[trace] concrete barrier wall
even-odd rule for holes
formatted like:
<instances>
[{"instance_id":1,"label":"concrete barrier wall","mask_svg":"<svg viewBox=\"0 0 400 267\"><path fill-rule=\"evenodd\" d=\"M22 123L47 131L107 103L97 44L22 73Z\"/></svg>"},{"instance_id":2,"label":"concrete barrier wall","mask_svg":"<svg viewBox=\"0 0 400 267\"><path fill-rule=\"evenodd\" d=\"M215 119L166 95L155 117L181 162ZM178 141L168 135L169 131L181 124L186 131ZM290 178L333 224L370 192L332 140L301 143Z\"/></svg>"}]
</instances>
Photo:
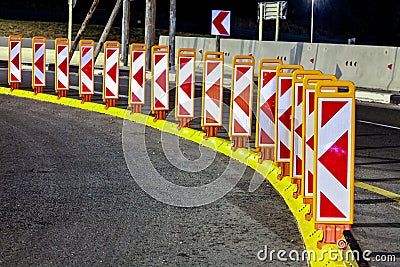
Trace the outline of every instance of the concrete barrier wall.
<instances>
[{"instance_id":1,"label":"concrete barrier wall","mask_svg":"<svg viewBox=\"0 0 400 267\"><path fill-rule=\"evenodd\" d=\"M229 39L223 38L221 41L221 52L225 52L225 64L231 64L232 60L235 55L253 55L257 62L263 58L279 58L286 64L299 64L303 65L305 69L318 69L327 74L334 74L340 79L353 81L357 87L376 89L383 90L400 91L400 53L399 48L393 47L364 46L352 45L317 44L288 42L281 42L246 40ZM203 51L211 51L215 50L215 38L182 37L176 37L176 48L191 47L196 49L198 59L202 58ZM164 36L160 38L160 44L168 45L168 37Z\"/></svg>"}]
</instances>

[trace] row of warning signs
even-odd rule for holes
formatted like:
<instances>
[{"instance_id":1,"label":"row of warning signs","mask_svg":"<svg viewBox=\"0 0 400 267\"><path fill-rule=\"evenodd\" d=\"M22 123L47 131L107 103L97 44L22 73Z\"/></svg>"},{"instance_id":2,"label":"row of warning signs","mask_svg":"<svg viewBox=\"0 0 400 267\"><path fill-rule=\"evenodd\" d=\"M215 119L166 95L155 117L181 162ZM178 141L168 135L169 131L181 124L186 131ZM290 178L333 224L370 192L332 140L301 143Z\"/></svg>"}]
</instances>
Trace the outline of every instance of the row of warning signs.
<instances>
[{"instance_id":1,"label":"row of warning signs","mask_svg":"<svg viewBox=\"0 0 400 267\"><path fill-rule=\"evenodd\" d=\"M257 89L256 128L256 147L260 153L259 163L271 159L283 170L280 179L288 175L298 187L293 197L302 197L305 204L310 204L311 208L305 219L315 221L316 225L337 225L348 227L353 222L354 162L355 89L354 84L348 81L338 81L334 75L325 75L317 70L305 70L299 65L285 65L279 60L262 59L258 65L258 82L256 87L254 79L255 62L253 56L235 56L233 60L229 128L229 135L233 143L232 150L247 147L248 140L252 134L253 94ZM205 138L215 137L222 126L224 66L224 54L219 52L205 52L203 59L202 115L201 124L206 133ZM194 49L189 48L181 49L177 52L175 116L179 123L179 128L190 127L190 122L194 117L194 105L196 66L196 54ZM155 120L164 120L169 109L169 68L170 64L168 46L154 46L151 50L151 108L155 116ZM129 101L133 113L140 112L145 104L146 78L146 46L142 44L132 44L130 54ZM119 97L119 61L120 47L118 42L105 42L104 50L103 99L106 103L106 108L114 106ZM91 100L94 93L94 42L90 40L81 40L79 48L79 91L83 103ZM69 86L69 41L64 38L57 38L55 44L56 56L55 89L60 97L66 96ZM36 93L40 93L46 85L45 52L46 39L42 37L35 37L32 41L32 85ZM21 81L21 38L17 36L9 36L9 72L8 79L12 89L18 88Z\"/></svg>"}]
</instances>

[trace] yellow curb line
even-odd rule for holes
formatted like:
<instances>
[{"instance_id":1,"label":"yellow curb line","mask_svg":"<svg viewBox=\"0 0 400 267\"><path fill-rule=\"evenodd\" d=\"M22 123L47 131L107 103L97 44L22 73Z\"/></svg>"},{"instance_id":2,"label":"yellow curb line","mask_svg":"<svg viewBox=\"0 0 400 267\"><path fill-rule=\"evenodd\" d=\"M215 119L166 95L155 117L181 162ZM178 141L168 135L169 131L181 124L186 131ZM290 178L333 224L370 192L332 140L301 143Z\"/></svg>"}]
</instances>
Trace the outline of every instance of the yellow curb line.
<instances>
[{"instance_id":1,"label":"yellow curb line","mask_svg":"<svg viewBox=\"0 0 400 267\"><path fill-rule=\"evenodd\" d=\"M359 181L355 181L355 186L378 194L384 196L384 197L392 199L400 203L400 195L386 190L381 188L370 185Z\"/></svg>"},{"instance_id":2,"label":"yellow curb line","mask_svg":"<svg viewBox=\"0 0 400 267\"><path fill-rule=\"evenodd\" d=\"M32 91L18 90L14 90L11 92L9 88L0 87L0 94L15 96L53 103L96 112L128 120L148 126L172 134L176 135L214 150L234 159L254 169L266 178L280 194L297 220L298 226L307 250L311 256L310 265L314 267L343 266L358 266L349 247L345 250L341 250L337 248L336 244L326 245L321 250L316 247L318 241L322 239L323 235L323 231L314 229L314 220L308 221L304 219L305 215L309 210L309 206L304 204L301 196L296 199L292 196L298 187L290 182L289 176L279 181L277 177L281 170L271 161L265 161L261 164L258 163L258 154L250 149L239 149L234 152L230 149L232 145L230 141L219 138L210 138L207 140L203 139L204 133L190 128L185 128L181 130L177 130L177 124L170 122L161 120L154 122L153 117L139 113L131 114L129 110L113 107L106 110L105 105L91 102L87 102L83 105L79 99L64 98L58 99L56 95L40 94L34 95ZM329 261L329 251L333 252L336 261ZM345 260L345 254L350 255L351 261ZM302 253L300 250L298 253L301 260ZM297 258L297 253L292 257ZM287 253L285 257L289 256Z\"/></svg>"}]
</instances>

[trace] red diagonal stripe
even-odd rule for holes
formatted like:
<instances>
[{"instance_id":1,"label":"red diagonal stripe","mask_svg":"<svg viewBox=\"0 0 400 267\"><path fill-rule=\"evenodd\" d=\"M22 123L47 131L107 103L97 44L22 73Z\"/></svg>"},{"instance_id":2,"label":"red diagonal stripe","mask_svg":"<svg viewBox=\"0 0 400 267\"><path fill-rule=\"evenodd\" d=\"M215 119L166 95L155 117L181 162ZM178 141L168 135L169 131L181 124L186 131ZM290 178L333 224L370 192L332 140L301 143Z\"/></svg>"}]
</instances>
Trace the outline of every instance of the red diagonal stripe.
<instances>
[{"instance_id":1,"label":"red diagonal stripe","mask_svg":"<svg viewBox=\"0 0 400 267\"><path fill-rule=\"evenodd\" d=\"M287 109L279 118L279 119L284 126L289 130L291 130L291 108Z\"/></svg>"},{"instance_id":2,"label":"red diagonal stripe","mask_svg":"<svg viewBox=\"0 0 400 267\"><path fill-rule=\"evenodd\" d=\"M237 67L236 70L236 81L240 80L242 77L242 76L246 74L246 72L250 70L250 67L248 66L244 66L246 67Z\"/></svg>"},{"instance_id":3,"label":"red diagonal stripe","mask_svg":"<svg viewBox=\"0 0 400 267\"><path fill-rule=\"evenodd\" d=\"M156 78L156 83L160 86L163 91L166 91L166 71L165 69L157 79Z\"/></svg>"},{"instance_id":4,"label":"red diagonal stripe","mask_svg":"<svg viewBox=\"0 0 400 267\"><path fill-rule=\"evenodd\" d=\"M207 63L207 77L216 67L220 66L218 65L222 63L219 62L216 62L210 61L208 62Z\"/></svg>"},{"instance_id":5,"label":"red diagonal stripe","mask_svg":"<svg viewBox=\"0 0 400 267\"><path fill-rule=\"evenodd\" d=\"M44 55L41 55L36 61L34 64L37 68L43 72L44 71L43 67L44 69Z\"/></svg>"},{"instance_id":6,"label":"red diagonal stripe","mask_svg":"<svg viewBox=\"0 0 400 267\"><path fill-rule=\"evenodd\" d=\"M58 86L59 89L63 89L66 88L66 84L65 86L61 81L59 81L57 82Z\"/></svg>"},{"instance_id":7,"label":"red diagonal stripe","mask_svg":"<svg viewBox=\"0 0 400 267\"><path fill-rule=\"evenodd\" d=\"M19 55L18 53L11 61L13 65L19 69L20 67L19 62L20 64Z\"/></svg>"},{"instance_id":8,"label":"red diagonal stripe","mask_svg":"<svg viewBox=\"0 0 400 267\"><path fill-rule=\"evenodd\" d=\"M320 207L320 215L321 217L332 218L346 218L346 216L329 200L321 191L320 194L320 198L321 202Z\"/></svg>"},{"instance_id":9,"label":"red diagonal stripe","mask_svg":"<svg viewBox=\"0 0 400 267\"><path fill-rule=\"evenodd\" d=\"M142 67L133 75L133 79L136 80L137 83L142 87L143 87L144 80L143 77L143 69Z\"/></svg>"},{"instance_id":10,"label":"red diagonal stripe","mask_svg":"<svg viewBox=\"0 0 400 267\"><path fill-rule=\"evenodd\" d=\"M220 87L221 81L219 78L206 92L206 93L219 107L220 101Z\"/></svg>"},{"instance_id":11,"label":"red diagonal stripe","mask_svg":"<svg viewBox=\"0 0 400 267\"><path fill-rule=\"evenodd\" d=\"M234 119L234 133L247 133L247 131L242 127L238 121Z\"/></svg>"},{"instance_id":12,"label":"red diagonal stripe","mask_svg":"<svg viewBox=\"0 0 400 267\"><path fill-rule=\"evenodd\" d=\"M111 57L111 56L118 50L114 48L112 49L107 49L107 54L106 52L107 59Z\"/></svg>"},{"instance_id":13,"label":"red diagonal stripe","mask_svg":"<svg viewBox=\"0 0 400 267\"><path fill-rule=\"evenodd\" d=\"M290 158L290 151L281 141L280 144L280 157L284 159L286 159Z\"/></svg>"},{"instance_id":14,"label":"red diagonal stripe","mask_svg":"<svg viewBox=\"0 0 400 267\"><path fill-rule=\"evenodd\" d=\"M107 75L116 83L117 73L117 64L115 64L107 71Z\"/></svg>"},{"instance_id":15,"label":"red diagonal stripe","mask_svg":"<svg viewBox=\"0 0 400 267\"><path fill-rule=\"evenodd\" d=\"M12 81L15 82L13 81L18 82L19 81L14 74L11 73L11 77L10 81Z\"/></svg>"},{"instance_id":16,"label":"red diagonal stripe","mask_svg":"<svg viewBox=\"0 0 400 267\"><path fill-rule=\"evenodd\" d=\"M82 93L89 93L92 91L85 85L87 84L82 83L81 90Z\"/></svg>"},{"instance_id":17,"label":"red diagonal stripe","mask_svg":"<svg viewBox=\"0 0 400 267\"><path fill-rule=\"evenodd\" d=\"M11 49L14 49L19 43L20 42L10 42Z\"/></svg>"},{"instance_id":18,"label":"red diagonal stripe","mask_svg":"<svg viewBox=\"0 0 400 267\"><path fill-rule=\"evenodd\" d=\"M87 75L90 80L94 79L93 78L93 67L92 60L90 60L84 67L83 65L82 71Z\"/></svg>"},{"instance_id":19,"label":"red diagonal stripe","mask_svg":"<svg viewBox=\"0 0 400 267\"><path fill-rule=\"evenodd\" d=\"M273 79L275 78L276 74L275 72L263 72L262 83L262 87L265 87L267 83L268 83Z\"/></svg>"},{"instance_id":20,"label":"red diagonal stripe","mask_svg":"<svg viewBox=\"0 0 400 267\"><path fill-rule=\"evenodd\" d=\"M67 59L64 59L64 61L62 61L59 65L58 69L66 75L67 75L67 67L68 67L67 63Z\"/></svg>"},{"instance_id":21,"label":"red diagonal stripe","mask_svg":"<svg viewBox=\"0 0 400 267\"><path fill-rule=\"evenodd\" d=\"M40 84L44 83L42 82L44 81L42 81L37 77L35 75L35 85Z\"/></svg>"},{"instance_id":22,"label":"red diagonal stripe","mask_svg":"<svg viewBox=\"0 0 400 267\"><path fill-rule=\"evenodd\" d=\"M315 92L310 92L309 95L309 104L308 115L312 114L314 112L315 108Z\"/></svg>"},{"instance_id":23,"label":"red diagonal stripe","mask_svg":"<svg viewBox=\"0 0 400 267\"><path fill-rule=\"evenodd\" d=\"M302 161L296 154L296 173L297 175L301 175L302 173Z\"/></svg>"},{"instance_id":24,"label":"red diagonal stripe","mask_svg":"<svg viewBox=\"0 0 400 267\"><path fill-rule=\"evenodd\" d=\"M186 64L192 60L192 58L186 57L182 57L180 58L179 59L179 64L180 62L179 67L181 69L183 69Z\"/></svg>"},{"instance_id":25,"label":"red diagonal stripe","mask_svg":"<svg viewBox=\"0 0 400 267\"><path fill-rule=\"evenodd\" d=\"M309 193L313 193L313 175L310 171L306 172L308 173L307 177L308 185L307 192Z\"/></svg>"},{"instance_id":26,"label":"red diagonal stripe","mask_svg":"<svg viewBox=\"0 0 400 267\"><path fill-rule=\"evenodd\" d=\"M163 108L165 109L165 107L163 103L157 98L155 98L154 107L158 109Z\"/></svg>"},{"instance_id":27,"label":"red diagonal stripe","mask_svg":"<svg viewBox=\"0 0 400 267\"><path fill-rule=\"evenodd\" d=\"M280 96L283 96L292 86L292 79L281 79L280 90Z\"/></svg>"},{"instance_id":28,"label":"red diagonal stripe","mask_svg":"<svg viewBox=\"0 0 400 267\"><path fill-rule=\"evenodd\" d=\"M91 49L91 47L82 47L82 57L84 57Z\"/></svg>"},{"instance_id":29,"label":"red diagonal stripe","mask_svg":"<svg viewBox=\"0 0 400 267\"><path fill-rule=\"evenodd\" d=\"M133 61L136 61L144 52L135 51L134 53L133 51Z\"/></svg>"},{"instance_id":30,"label":"red diagonal stripe","mask_svg":"<svg viewBox=\"0 0 400 267\"><path fill-rule=\"evenodd\" d=\"M183 107L183 106L179 104L179 115L187 116L191 114Z\"/></svg>"},{"instance_id":31,"label":"red diagonal stripe","mask_svg":"<svg viewBox=\"0 0 400 267\"><path fill-rule=\"evenodd\" d=\"M106 86L105 94L106 92L106 97L115 97L114 93L108 88Z\"/></svg>"},{"instance_id":32,"label":"red diagonal stripe","mask_svg":"<svg viewBox=\"0 0 400 267\"><path fill-rule=\"evenodd\" d=\"M302 124L298 126L295 131L296 132L298 136L302 137Z\"/></svg>"},{"instance_id":33,"label":"red diagonal stripe","mask_svg":"<svg viewBox=\"0 0 400 267\"><path fill-rule=\"evenodd\" d=\"M314 149L314 136L312 136L306 143L313 151Z\"/></svg>"},{"instance_id":34,"label":"red diagonal stripe","mask_svg":"<svg viewBox=\"0 0 400 267\"><path fill-rule=\"evenodd\" d=\"M241 109L245 112L247 116L249 116L250 110L249 111L250 93L250 85L248 85L234 100Z\"/></svg>"},{"instance_id":35,"label":"red diagonal stripe","mask_svg":"<svg viewBox=\"0 0 400 267\"><path fill-rule=\"evenodd\" d=\"M322 114L321 127L322 127L334 116L338 113L340 109L344 107L348 102L346 101L322 101Z\"/></svg>"},{"instance_id":36,"label":"red diagonal stripe","mask_svg":"<svg viewBox=\"0 0 400 267\"><path fill-rule=\"evenodd\" d=\"M156 65L167 55L165 54L156 54L154 55L155 61L155 65Z\"/></svg>"},{"instance_id":37,"label":"red diagonal stripe","mask_svg":"<svg viewBox=\"0 0 400 267\"><path fill-rule=\"evenodd\" d=\"M210 123L211 125L211 123L215 124L218 123L216 119L207 111L206 112L206 123Z\"/></svg>"},{"instance_id":38,"label":"red diagonal stripe","mask_svg":"<svg viewBox=\"0 0 400 267\"><path fill-rule=\"evenodd\" d=\"M297 101L297 106L301 104L303 101L303 86L298 86Z\"/></svg>"},{"instance_id":39,"label":"red diagonal stripe","mask_svg":"<svg viewBox=\"0 0 400 267\"><path fill-rule=\"evenodd\" d=\"M332 174L343 186L347 188L347 182L348 160L348 133L347 131L318 159Z\"/></svg>"},{"instance_id":40,"label":"red diagonal stripe","mask_svg":"<svg viewBox=\"0 0 400 267\"><path fill-rule=\"evenodd\" d=\"M180 86L184 93L190 98L192 98L192 75L190 75Z\"/></svg>"},{"instance_id":41,"label":"red diagonal stripe","mask_svg":"<svg viewBox=\"0 0 400 267\"><path fill-rule=\"evenodd\" d=\"M271 138L270 137L263 129L259 129L261 130L260 133L260 142L263 144L274 144L274 140Z\"/></svg>"}]
</instances>

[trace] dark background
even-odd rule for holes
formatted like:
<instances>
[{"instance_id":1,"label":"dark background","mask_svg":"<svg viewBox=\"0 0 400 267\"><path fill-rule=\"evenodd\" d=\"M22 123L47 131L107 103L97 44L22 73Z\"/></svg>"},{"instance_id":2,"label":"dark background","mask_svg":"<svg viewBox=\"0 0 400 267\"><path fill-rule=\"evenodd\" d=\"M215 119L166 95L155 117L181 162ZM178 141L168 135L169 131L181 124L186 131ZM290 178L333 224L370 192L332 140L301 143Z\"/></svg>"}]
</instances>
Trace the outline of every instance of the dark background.
<instances>
[{"instance_id":1,"label":"dark background","mask_svg":"<svg viewBox=\"0 0 400 267\"><path fill-rule=\"evenodd\" d=\"M348 38L356 38L356 44L400 46L400 1L352 0L315 0L314 41L319 42L346 43ZM258 39L257 4L258 0L203 0L199 1L187 0L177 0L177 30L185 32L209 34L210 30L211 10L216 9L231 10L231 34L233 38ZM67 0L56 1L50 0L29 1L25 0L1 0L0 5L0 18L8 19L67 22L68 14ZM280 40L291 41L309 41L310 33L311 0L289 0L288 12L286 21L281 21L280 28ZM90 24L105 24L116 1L101 0ZM131 26L136 27L144 27L145 0L137 0L131 3ZM169 7L169 0L157 0L157 28L168 29ZM82 22L93 0L78 0L74 12L74 24ZM264 21L264 40L274 40L275 21ZM120 13L113 26L121 26Z\"/></svg>"}]
</instances>

